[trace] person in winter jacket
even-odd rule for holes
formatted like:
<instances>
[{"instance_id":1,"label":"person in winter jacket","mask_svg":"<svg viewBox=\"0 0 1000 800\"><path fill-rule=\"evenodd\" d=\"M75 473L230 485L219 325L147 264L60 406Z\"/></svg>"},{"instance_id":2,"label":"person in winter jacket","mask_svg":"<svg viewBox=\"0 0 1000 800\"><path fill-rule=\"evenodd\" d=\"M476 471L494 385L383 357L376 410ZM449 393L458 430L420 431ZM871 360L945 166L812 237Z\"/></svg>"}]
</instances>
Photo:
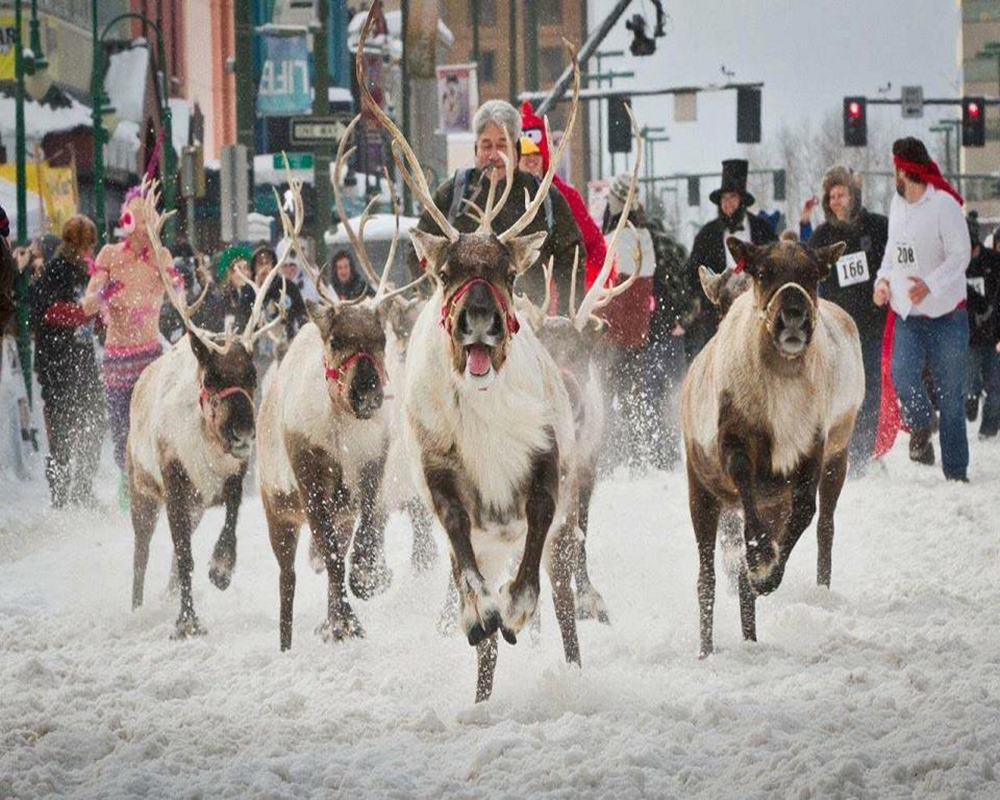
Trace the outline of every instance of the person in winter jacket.
<instances>
[{"instance_id":1,"label":"person in winter jacket","mask_svg":"<svg viewBox=\"0 0 1000 800\"><path fill-rule=\"evenodd\" d=\"M10 232L8 219L2 207L0 207L0 338L15 315L16 307L14 297L14 286L16 275L16 267L8 240Z\"/></svg>"},{"instance_id":2,"label":"person in winter jacket","mask_svg":"<svg viewBox=\"0 0 1000 800\"><path fill-rule=\"evenodd\" d=\"M362 296L373 297L376 292L359 272L348 250L340 250L334 256L330 285L340 300L352 300Z\"/></svg>"},{"instance_id":3,"label":"person in winter jacket","mask_svg":"<svg viewBox=\"0 0 1000 800\"><path fill-rule=\"evenodd\" d=\"M1000 337L1000 253L982 246L979 240L979 225L974 215L970 214L967 221L969 227L972 257L966 275L970 335L969 340L969 360L966 416L970 422L975 421L979 413L980 399L984 394L979 439L995 438L1000 430L1000 353L996 350Z\"/></svg>"},{"instance_id":4,"label":"person in winter jacket","mask_svg":"<svg viewBox=\"0 0 1000 800\"><path fill-rule=\"evenodd\" d=\"M264 323L268 323L282 315L285 323L258 341L255 349L255 360L258 366L258 374L262 376L270 362L282 356L300 328L308 322L306 306L297 284L282 275L272 281L265 298L263 309ZM250 265L255 285L260 287L277 261L276 252L269 246L263 243L254 251ZM250 318L257 295L250 286L245 285L240 288L236 320L237 330L242 330Z\"/></svg>"},{"instance_id":5,"label":"person in winter jacket","mask_svg":"<svg viewBox=\"0 0 1000 800\"><path fill-rule=\"evenodd\" d=\"M93 323L97 308L86 306L83 299L88 282L88 262L92 259L97 240L96 226L87 218L78 214L65 223L61 245L32 288L31 325L35 341L35 368L40 386L50 450L46 466L53 507L61 508L68 504L97 507L92 484L106 427L103 393L94 348Z\"/></svg>"},{"instance_id":6,"label":"person in winter jacket","mask_svg":"<svg viewBox=\"0 0 1000 800\"><path fill-rule=\"evenodd\" d=\"M873 457L881 395L881 356L886 310L873 304L871 300L877 271L883 260L888 233L888 219L884 216L870 212L862 205L861 180L845 167L838 166L830 169L823 178L821 203L826 219L810 236L807 243L815 249L843 241L847 245L844 254L819 287L820 296L841 306L854 320L859 332L865 372L866 389L865 398L859 411L849 452L852 474L860 474Z\"/></svg>"},{"instance_id":7,"label":"person in winter jacket","mask_svg":"<svg viewBox=\"0 0 1000 800\"><path fill-rule=\"evenodd\" d=\"M464 201L471 201L481 208L486 202L490 180L498 181L496 198L504 193L505 168L501 153L510 154L517 161L517 145L521 131L520 113L506 101L490 100L480 106L474 118L476 164L474 168L460 169L434 193L434 202L458 231L467 233L477 230L479 223ZM518 277L515 287L537 304L542 304L545 292L545 277L540 265L554 257L554 284L559 296L559 311L564 314L568 306L569 291L575 252L579 251L579 263L586 264L587 253L580 230L564 197L555 187L551 187L542 207L524 231L524 235L546 230L549 234L542 247L538 262ZM515 162L512 186L506 204L498 210L493 221L493 231L499 235L523 215L525 190L533 196L539 188L539 181L533 176L519 170ZM441 230L425 210L417 223L421 230L440 236ZM411 244L408 264L415 279L424 273ZM577 296L582 298L583 274L578 274Z\"/></svg>"},{"instance_id":8,"label":"person in winter jacket","mask_svg":"<svg viewBox=\"0 0 1000 800\"><path fill-rule=\"evenodd\" d=\"M710 194L710 201L718 206L718 218L704 225L695 238L686 270L691 296L698 299L700 308L697 317L686 331L685 342L686 355L690 362L714 334L718 324L718 315L714 306L703 298L698 270L702 264L717 273L735 265L731 254L724 241L731 236L759 245L777 241L777 235L771 226L755 214L748 213L748 209L755 204L755 198L746 188L749 162L739 159L722 161L722 186Z\"/></svg>"},{"instance_id":9,"label":"person in winter jacket","mask_svg":"<svg viewBox=\"0 0 1000 800\"><path fill-rule=\"evenodd\" d=\"M586 260L581 262L584 266L584 287L588 290L598 276L606 255L606 245L603 232L591 215L586 203L579 191L556 174L551 183L564 197L579 228L586 250ZM530 101L524 101L521 111L522 134L519 143L519 169L541 180L548 170L550 163L550 150L543 119L534 114ZM615 279L613 274L609 280Z\"/></svg>"}]
</instances>

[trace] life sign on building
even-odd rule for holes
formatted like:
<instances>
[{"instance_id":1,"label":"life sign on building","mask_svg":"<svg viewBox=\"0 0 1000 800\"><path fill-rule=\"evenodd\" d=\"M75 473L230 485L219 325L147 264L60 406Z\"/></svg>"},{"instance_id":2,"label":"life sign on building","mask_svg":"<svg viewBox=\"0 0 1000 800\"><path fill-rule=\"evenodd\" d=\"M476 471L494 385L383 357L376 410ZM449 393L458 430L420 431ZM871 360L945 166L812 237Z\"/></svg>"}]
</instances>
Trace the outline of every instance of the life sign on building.
<instances>
[{"instance_id":1,"label":"life sign on building","mask_svg":"<svg viewBox=\"0 0 1000 800\"><path fill-rule=\"evenodd\" d=\"M257 115L262 117L271 116L288 116L308 113L311 108L310 57L305 32L263 32L264 56L257 96Z\"/></svg>"}]
</instances>

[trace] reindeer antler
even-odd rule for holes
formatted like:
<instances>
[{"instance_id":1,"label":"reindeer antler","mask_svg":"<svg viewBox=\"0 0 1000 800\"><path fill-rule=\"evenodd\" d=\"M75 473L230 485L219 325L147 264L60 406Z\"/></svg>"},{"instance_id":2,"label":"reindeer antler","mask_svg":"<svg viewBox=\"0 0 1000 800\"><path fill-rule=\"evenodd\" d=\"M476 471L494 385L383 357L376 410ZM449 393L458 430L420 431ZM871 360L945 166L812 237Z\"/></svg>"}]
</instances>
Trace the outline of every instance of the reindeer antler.
<instances>
[{"instance_id":1,"label":"reindeer antler","mask_svg":"<svg viewBox=\"0 0 1000 800\"><path fill-rule=\"evenodd\" d=\"M555 154L550 160L549 167L534 196L519 219L497 237L503 244L518 236L531 224L542 205L554 178L556 170L564 155L572 135L578 111L581 74L575 48L564 38L563 42L570 54L573 68L573 84L572 103L566 127ZM546 140L552 141L547 116L544 121ZM508 191L511 182L508 178Z\"/></svg>"},{"instance_id":2,"label":"reindeer antler","mask_svg":"<svg viewBox=\"0 0 1000 800\"><path fill-rule=\"evenodd\" d=\"M393 156L404 180L410 187L419 202L435 221L442 232L451 242L457 241L460 235L458 230L451 224L447 217L436 205L419 161L401 131L373 99L367 86L364 71L364 48L380 4L376 1L372 5L360 35L357 50L358 55L356 69L356 74L362 101L363 107L372 113L393 138L392 148ZM405 158L406 165L396 149L397 145Z\"/></svg>"},{"instance_id":3,"label":"reindeer antler","mask_svg":"<svg viewBox=\"0 0 1000 800\"><path fill-rule=\"evenodd\" d=\"M596 305L605 293L605 286L613 265L613 258L621 231L628 222L628 218L634 199L638 183L642 159L643 138L630 107L627 103L625 108L630 120L633 133L638 143L637 153L634 164L628 193L611 241L607 249L604 262L594 283L582 301L579 309L573 318L574 325L578 330L582 330L593 311L601 306ZM638 277L641 261L641 250L635 270L626 283L614 289L618 295ZM609 295L601 305L605 305L610 299Z\"/></svg>"}]
</instances>

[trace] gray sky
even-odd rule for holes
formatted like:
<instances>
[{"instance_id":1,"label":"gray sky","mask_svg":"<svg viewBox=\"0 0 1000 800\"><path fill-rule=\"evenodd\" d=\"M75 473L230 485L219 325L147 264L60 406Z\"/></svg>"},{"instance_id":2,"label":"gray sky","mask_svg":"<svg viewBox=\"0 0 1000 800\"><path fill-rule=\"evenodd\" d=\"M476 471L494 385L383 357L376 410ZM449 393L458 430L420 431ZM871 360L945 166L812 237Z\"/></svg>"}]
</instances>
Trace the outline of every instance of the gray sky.
<instances>
[{"instance_id":1,"label":"gray sky","mask_svg":"<svg viewBox=\"0 0 1000 800\"><path fill-rule=\"evenodd\" d=\"M621 20L599 49L625 51L625 58L605 61L605 67L635 70L636 78L615 83L616 88L651 88L726 82L719 65L736 72L733 81L763 81L763 137L783 120L794 123L806 116L816 120L832 109L839 112L844 94L877 95L878 88L892 82L890 97L899 97L899 85L923 85L925 97L960 95L961 71L958 56L961 14L958 0L847 0L803 2L796 0L663 0L669 19L667 38L657 40L657 51L652 57L634 58L627 52L632 36ZM640 125L665 126L672 142L656 146L656 173L718 170L720 159L740 154L735 139L735 91L699 95L697 123L674 123L672 97L637 98L634 105ZM904 134L923 135L925 127L944 115L957 115L958 108L944 113L941 108L928 108L928 116L922 121L901 121L898 107L869 108L869 121L889 115ZM613 0L589 0L591 25L604 18L614 4ZM624 16L642 12L651 23L656 16L649 0L634 0ZM617 172L624 169L620 155Z\"/></svg>"}]
</instances>

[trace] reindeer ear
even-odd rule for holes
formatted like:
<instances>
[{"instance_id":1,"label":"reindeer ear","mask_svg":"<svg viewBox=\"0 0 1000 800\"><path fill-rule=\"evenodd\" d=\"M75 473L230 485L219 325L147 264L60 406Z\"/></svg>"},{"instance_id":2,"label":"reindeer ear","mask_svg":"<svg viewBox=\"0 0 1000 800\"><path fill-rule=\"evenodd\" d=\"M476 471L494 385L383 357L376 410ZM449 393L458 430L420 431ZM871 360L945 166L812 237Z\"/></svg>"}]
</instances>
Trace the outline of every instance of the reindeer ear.
<instances>
[{"instance_id":1,"label":"reindeer ear","mask_svg":"<svg viewBox=\"0 0 1000 800\"><path fill-rule=\"evenodd\" d=\"M391 297L377 305L375 310L377 318L383 327L387 325L391 327L396 335L399 336L403 320L403 306L398 297Z\"/></svg>"},{"instance_id":2,"label":"reindeer ear","mask_svg":"<svg viewBox=\"0 0 1000 800\"><path fill-rule=\"evenodd\" d=\"M700 282L705 295L714 306L719 307L720 295L723 280L723 276L714 272L706 266L702 265L698 269Z\"/></svg>"},{"instance_id":3,"label":"reindeer ear","mask_svg":"<svg viewBox=\"0 0 1000 800\"><path fill-rule=\"evenodd\" d=\"M738 237L730 236L726 239L726 245L738 265L742 262L742 269L752 276L756 276L757 272L757 264L761 248L737 238Z\"/></svg>"},{"instance_id":4,"label":"reindeer ear","mask_svg":"<svg viewBox=\"0 0 1000 800\"><path fill-rule=\"evenodd\" d=\"M415 227L410 229L409 236L417 256L426 269L436 276L443 262L444 251L451 241L445 237L432 235Z\"/></svg>"},{"instance_id":5,"label":"reindeer ear","mask_svg":"<svg viewBox=\"0 0 1000 800\"><path fill-rule=\"evenodd\" d=\"M206 367L209 361L211 353L209 349L194 332L189 330L188 335L191 348L198 361L201 366Z\"/></svg>"},{"instance_id":6,"label":"reindeer ear","mask_svg":"<svg viewBox=\"0 0 1000 800\"><path fill-rule=\"evenodd\" d=\"M820 265L818 271L820 281L824 280L829 274L833 266L843 254L847 246L845 242L841 241L829 246L815 249L815 253Z\"/></svg>"},{"instance_id":7,"label":"reindeer ear","mask_svg":"<svg viewBox=\"0 0 1000 800\"><path fill-rule=\"evenodd\" d=\"M307 300L306 305L307 312L311 321L315 323L320 331L321 337L324 342L328 341L334 318L336 317L337 311L335 307L326 306L312 300Z\"/></svg>"},{"instance_id":8,"label":"reindeer ear","mask_svg":"<svg viewBox=\"0 0 1000 800\"><path fill-rule=\"evenodd\" d=\"M540 231L535 233L518 237L510 241L509 245L512 251L514 267L519 276L537 261L548 233L547 231Z\"/></svg>"}]
</instances>

